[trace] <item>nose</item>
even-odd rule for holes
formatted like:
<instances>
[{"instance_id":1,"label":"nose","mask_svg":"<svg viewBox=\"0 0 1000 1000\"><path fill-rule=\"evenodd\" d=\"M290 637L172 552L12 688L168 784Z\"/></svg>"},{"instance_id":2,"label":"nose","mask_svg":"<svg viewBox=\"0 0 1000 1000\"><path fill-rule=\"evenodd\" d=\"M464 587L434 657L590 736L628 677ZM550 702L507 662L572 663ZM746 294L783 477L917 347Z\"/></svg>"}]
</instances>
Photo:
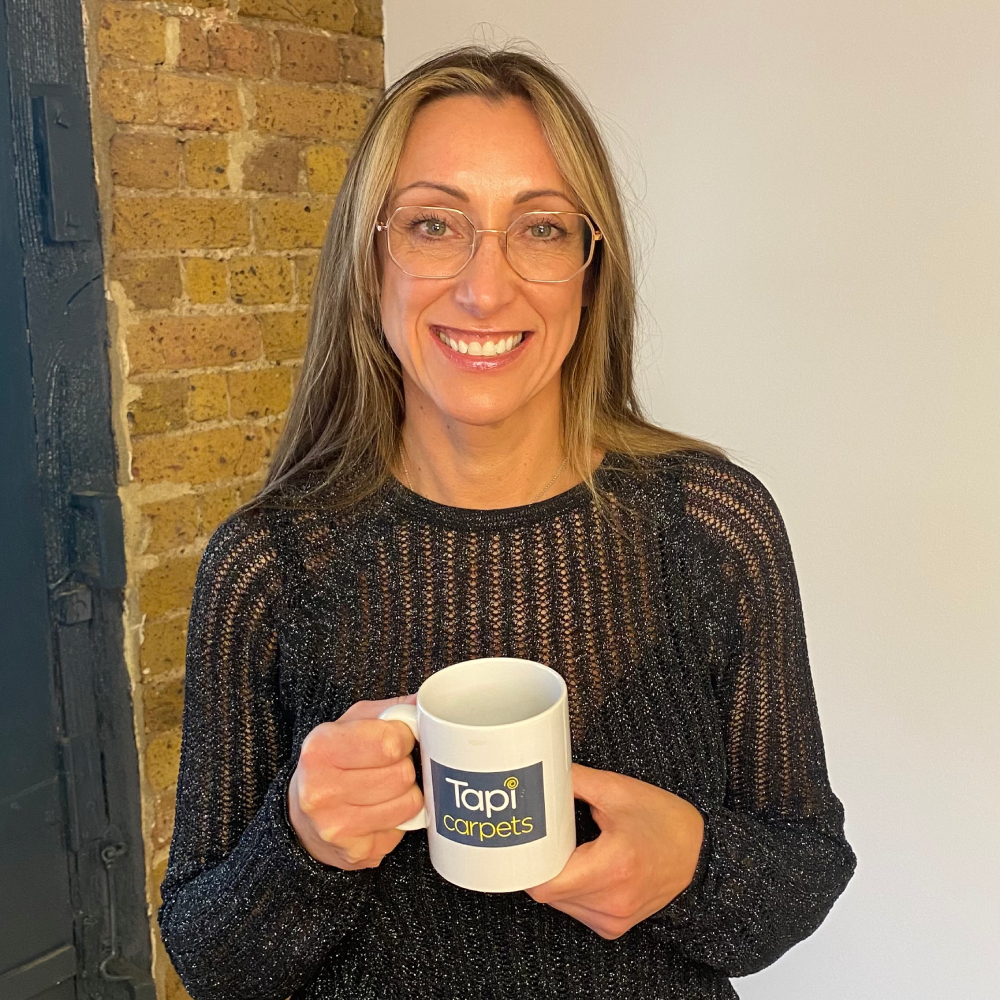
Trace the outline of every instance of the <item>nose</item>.
<instances>
[{"instance_id":1,"label":"nose","mask_svg":"<svg viewBox=\"0 0 1000 1000\"><path fill-rule=\"evenodd\" d=\"M505 233L488 230L478 233L478 242L473 257L457 277L454 292L455 300L465 310L476 317L483 317L494 313L511 302L517 293L518 277L507 260L500 241L505 238Z\"/></svg>"}]
</instances>

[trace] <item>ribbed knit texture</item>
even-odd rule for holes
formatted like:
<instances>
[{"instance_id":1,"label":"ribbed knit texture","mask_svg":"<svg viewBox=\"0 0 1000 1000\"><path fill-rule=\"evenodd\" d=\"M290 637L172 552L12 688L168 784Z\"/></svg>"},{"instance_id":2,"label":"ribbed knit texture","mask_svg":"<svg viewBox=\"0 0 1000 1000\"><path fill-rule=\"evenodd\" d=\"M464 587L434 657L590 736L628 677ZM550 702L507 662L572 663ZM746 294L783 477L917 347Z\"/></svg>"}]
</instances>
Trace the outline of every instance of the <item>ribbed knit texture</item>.
<instances>
[{"instance_id":1,"label":"ribbed knit texture","mask_svg":"<svg viewBox=\"0 0 1000 1000\"><path fill-rule=\"evenodd\" d=\"M782 520L767 490L745 469L715 458L689 452L654 459L639 473L609 453L595 475L609 502L602 518L583 484L550 499L522 507L485 511L440 506L393 481L372 502L337 516L315 508L257 509L236 514L216 531L201 562L191 616L176 823L159 916L165 946L194 1000L309 998L487 1000L491 998L734 998L729 979L767 966L818 926L854 872L855 857L843 834L843 808L829 787L793 563ZM705 817L705 839L693 881L678 898L613 942L525 893L485 894L454 887L432 870L424 831L409 832L378 868L347 872L318 863L300 846L287 820L287 787L303 738L318 724L338 718L353 702L415 692L426 677L454 661L497 655L536 659L560 671L568 685L574 761L667 788L694 804ZM600 834L585 804L577 802L578 843Z\"/></svg>"}]
</instances>

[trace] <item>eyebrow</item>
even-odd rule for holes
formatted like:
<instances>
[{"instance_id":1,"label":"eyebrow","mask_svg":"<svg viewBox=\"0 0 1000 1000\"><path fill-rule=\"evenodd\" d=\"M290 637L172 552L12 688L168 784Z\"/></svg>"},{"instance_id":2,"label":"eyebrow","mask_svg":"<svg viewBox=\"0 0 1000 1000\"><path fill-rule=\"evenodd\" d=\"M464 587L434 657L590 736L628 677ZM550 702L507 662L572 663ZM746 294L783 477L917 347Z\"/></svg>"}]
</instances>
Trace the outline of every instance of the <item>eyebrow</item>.
<instances>
[{"instance_id":1,"label":"eyebrow","mask_svg":"<svg viewBox=\"0 0 1000 1000\"><path fill-rule=\"evenodd\" d=\"M436 189L465 203L469 202L469 196L460 189L448 185L430 181L420 180L411 183L395 191L392 196L393 200L412 188L422 187ZM520 204L544 196L553 196L561 198L571 204L576 204L566 193L555 189L530 189L520 192L514 199L514 204Z\"/></svg>"}]
</instances>

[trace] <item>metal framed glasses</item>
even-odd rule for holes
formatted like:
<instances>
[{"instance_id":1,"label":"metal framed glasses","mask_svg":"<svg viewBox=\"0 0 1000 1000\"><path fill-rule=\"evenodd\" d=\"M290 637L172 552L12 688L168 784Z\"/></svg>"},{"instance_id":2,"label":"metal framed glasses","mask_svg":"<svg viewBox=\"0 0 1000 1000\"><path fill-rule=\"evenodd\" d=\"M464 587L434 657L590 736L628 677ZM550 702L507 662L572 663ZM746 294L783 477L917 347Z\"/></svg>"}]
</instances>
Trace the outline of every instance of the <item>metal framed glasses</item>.
<instances>
[{"instance_id":1,"label":"metal framed glasses","mask_svg":"<svg viewBox=\"0 0 1000 1000\"><path fill-rule=\"evenodd\" d=\"M455 277L472 259L481 242L481 233L496 233L507 260L515 272L526 281L552 283L565 282L576 276L592 262L597 241L604 237L589 218L583 213L531 211L516 218L506 230L480 229L460 210L428 206L402 206L395 209L384 223L376 223L375 230L386 233L389 256L406 273L414 277L445 279Z\"/></svg>"}]
</instances>

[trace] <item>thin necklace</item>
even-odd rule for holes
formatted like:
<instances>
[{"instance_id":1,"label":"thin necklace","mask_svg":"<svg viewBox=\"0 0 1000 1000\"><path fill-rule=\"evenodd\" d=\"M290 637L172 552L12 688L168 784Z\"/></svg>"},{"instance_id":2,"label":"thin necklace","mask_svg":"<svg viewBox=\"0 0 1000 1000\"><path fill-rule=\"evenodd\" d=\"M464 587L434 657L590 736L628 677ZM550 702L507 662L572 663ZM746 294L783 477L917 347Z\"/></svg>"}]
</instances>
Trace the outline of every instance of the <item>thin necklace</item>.
<instances>
[{"instance_id":1,"label":"thin necklace","mask_svg":"<svg viewBox=\"0 0 1000 1000\"><path fill-rule=\"evenodd\" d=\"M563 460L553 476L528 502L529 504L534 503L552 486L563 470L566 464L567 456L564 456ZM406 478L408 487L413 492L415 492L402 449L400 452L400 458Z\"/></svg>"}]
</instances>

